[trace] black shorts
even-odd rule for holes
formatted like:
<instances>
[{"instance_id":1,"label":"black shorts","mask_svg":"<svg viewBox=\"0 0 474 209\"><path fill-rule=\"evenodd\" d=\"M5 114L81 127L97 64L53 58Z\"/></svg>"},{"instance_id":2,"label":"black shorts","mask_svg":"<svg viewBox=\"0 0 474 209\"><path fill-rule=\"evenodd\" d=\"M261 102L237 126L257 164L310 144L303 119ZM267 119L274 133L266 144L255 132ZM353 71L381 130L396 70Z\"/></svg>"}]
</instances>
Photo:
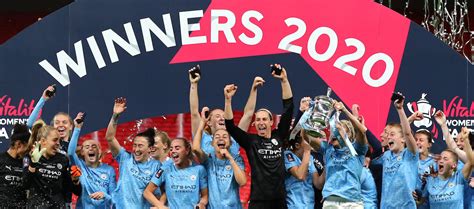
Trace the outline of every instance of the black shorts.
<instances>
[{"instance_id":1,"label":"black shorts","mask_svg":"<svg viewBox=\"0 0 474 209\"><path fill-rule=\"evenodd\" d=\"M250 201L248 209L287 209L286 199L277 199L273 200L252 200Z\"/></svg>"}]
</instances>

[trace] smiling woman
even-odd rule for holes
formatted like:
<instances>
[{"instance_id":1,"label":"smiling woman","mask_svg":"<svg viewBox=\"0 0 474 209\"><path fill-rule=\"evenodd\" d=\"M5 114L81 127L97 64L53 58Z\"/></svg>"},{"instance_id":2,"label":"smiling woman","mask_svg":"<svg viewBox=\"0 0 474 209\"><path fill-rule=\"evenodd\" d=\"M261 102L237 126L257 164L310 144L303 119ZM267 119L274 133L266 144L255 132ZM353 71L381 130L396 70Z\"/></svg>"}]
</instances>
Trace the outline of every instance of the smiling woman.
<instances>
[{"instance_id":1,"label":"smiling woman","mask_svg":"<svg viewBox=\"0 0 474 209\"><path fill-rule=\"evenodd\" d=\"M161 165L160 160L149 160L149 154L152 150L154 143L154 139L155 133L153 129L149 129L137 135L134 140L133 145L133 153L127 152L119 143L115 137L117 130L118 118L126 109L126 98L117 98L114 105L113 114L108 126L105 137L107 141L112 154L119 164L119 178L116 191L113 196L113 201L116 205L117 208L150 208L150 204L146 201L142 195L143 191L156 172L160 169ZM161 194L156 195L161 196Z\"/></svg>"},{"instance_id":2,"label":"smiling woman","mask_svg":"<svg viewBox=\"0 0 474 209\"><path fill-rule=\"evenodd\" d=\"M71 118L67 113L63 112L58 112L53 118L52 122L52 126L56 129L58 134L60 146L60 151L64 154L66 154L69 142L69 140L73 126L73 122ZM43 107L45 103L55 95L55 86L51 85L44 90L40 99L33 110L28 119L27 124L28 128L32 128L34 123L39 117Z\"/></svg>"},{"instance_id":3,"label":"smiling woman","mask_svg":"<svg viewBox=\"0 0 474 209\"><path fill-rule=\"evenodd\" d=\"M38 141L29 156L24 161L24 166L26 168L23 174L23 183L25 188L29 190L28 208L63 208L69 199L68 195L72 192L77 195L80 195L81 186L79 182L73 183L69 170L69 161L67 157L58 152L59 144L59 135L56 129L51 126L44 126L39 131L36 137Z\"/></svg>"},{"instance_id":4,"label":"smiling woman","mask_svg":"<svg viewBox=\"0 0 474 209\"><path fill-rule=\"evenodd\" d=\"M116 189L115 176L115 172L114 168L106 164L100 162L102 154L98 140L84 140L80 149L80 157L76 154L76 149L81 128L83 124L83 119L84 113L79 113L74 121L75 128L68 149L68 155L72 162L72 164L79 167L83 174L80 178L80 181L82 185L82 191L77 201L76 208L110 208L112 204L112 192Z\"/></svg>"}]
</instances>

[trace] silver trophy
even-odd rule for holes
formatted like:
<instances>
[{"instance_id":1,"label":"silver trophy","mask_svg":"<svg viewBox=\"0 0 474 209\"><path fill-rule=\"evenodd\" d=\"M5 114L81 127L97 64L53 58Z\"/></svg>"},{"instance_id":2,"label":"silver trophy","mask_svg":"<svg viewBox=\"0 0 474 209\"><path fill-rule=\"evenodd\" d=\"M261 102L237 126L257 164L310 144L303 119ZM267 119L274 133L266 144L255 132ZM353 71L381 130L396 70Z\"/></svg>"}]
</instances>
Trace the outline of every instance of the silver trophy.
<instances>
[{"instance_id":1,"label":"silver trophy","mask_svg":"<svg viewBox=\"0 0 474 209\"><path fill-rule=\"evenodd\" d=\"M326 95L316 96L311 103L311 107L305 112L306 118L302 122L301 127L310 135L314 137L322 137L321 133L325 129L329 127L329 120L334 110L333 103L333 99L329 97L332 92L331 88L328 88Z\"/></svg>"}]
</instances>

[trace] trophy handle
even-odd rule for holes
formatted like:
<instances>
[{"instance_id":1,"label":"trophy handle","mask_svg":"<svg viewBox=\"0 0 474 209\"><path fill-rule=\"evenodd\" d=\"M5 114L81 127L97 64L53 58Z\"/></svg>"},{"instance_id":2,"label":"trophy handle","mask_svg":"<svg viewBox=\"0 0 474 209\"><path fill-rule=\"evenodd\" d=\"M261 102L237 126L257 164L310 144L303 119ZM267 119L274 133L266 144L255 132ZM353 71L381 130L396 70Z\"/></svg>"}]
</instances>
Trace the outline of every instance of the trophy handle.
<instances>
[{"instance_id":1,"label":"trophy handle","mask_svg":"<svg viewBox=\"0 0 474 209\"><path fill-rule=\"evenodd\" d=\"M332 89L329 87L328 87L326 96L329 97L330 97L331 93L332 93Z\"/></svg>"}]
</instances>

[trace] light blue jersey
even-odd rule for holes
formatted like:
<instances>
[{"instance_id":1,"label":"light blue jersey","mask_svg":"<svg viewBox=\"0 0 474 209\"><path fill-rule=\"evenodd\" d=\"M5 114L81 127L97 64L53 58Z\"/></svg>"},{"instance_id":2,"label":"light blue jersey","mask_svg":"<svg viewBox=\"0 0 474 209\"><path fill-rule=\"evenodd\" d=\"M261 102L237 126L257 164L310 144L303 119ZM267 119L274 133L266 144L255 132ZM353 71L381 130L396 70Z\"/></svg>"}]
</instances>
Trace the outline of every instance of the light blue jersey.
<instances>
[{"instance_id":1,"label":"light blue jersey","mask_svg":"<svg viewBox=\"0 0 474 209\"><path fill-rule=\"evenodd\" d=\"M423 197L428 197L429 203L431 209L460 209L464 207L464 191L467 181L464 177L461 171L457 171L448 179L443 180L439 177L428 177L426 187L423 193Z\"/></svg>"},{"instance_id":2,"label":"light blue jersey","mask_svg":"<svg viewBox=\"0 0 474 209\"><path fill-rule=\"evenodd\" d=\"M72 163L79 167L82 173L80 180L82 188L82 192L80 197L78 198L76 208L81 209L109 209L113 206L112 199L112 194L116 187L115 177L116 177L114 168L106 164L101 164L96 168L88 167L83 159L79 158L75 151L77 146L80 130L81 129L75 128L69 144L68 153L70 160L71 158ZM92 199L88 196L96 192L104 192L104 198L99 200Z\"/></svg>"},{"instance_id":3,"label":"light blue jersey","mask_svg":"<svg viewBox=\"0 0 474 209\"><path fill-rule=\"evenodd\" d=\"M471 201L474 201L473 198L473 189L467 185L465 186L464 199L464 209L471 209L473 205L474 204L470 204ZM457 165L456 171L462 171L463 167L464 167L464 163L460 160L458 160ZM435 170L437 173L438 169L438 165L436 164L435 164Z\"/></svg>"},{"instance_id":4,"label":"light blue jersey","mask_svg":"<svg viewBox=\"0 0 474 209\"><path fill-rule=\"evenodd\" d=\"M119 166L119 179L115 193L113 199L116 205L116 208L125 209L148 209L152 206L144 198L142 194L147 185L150 181L155 173L160 169L161 163L157 160L149 160L143 163L140 163L135 160L132 154L127 152L124 148L121 148L118 154L115 158L118 162Z\"/></svg>"},{"instance_id":5,"label":"light blue jersey","mask_svg":"<svg viewBox=\"0 0 474 209\"><path fill-rule=\"evenodd\" d=\"M465 191L466 194L467 192L467 199L465 199L465 209L470 209L474 207L474 187L469 186L469 181L466 187L468 188ZM471 175L471 179L474 179L474 171Z\"/></svg>"},{"instance_id":6,"label":"light blue jersey","mask_svg":"<svg viewBox=\"0 0 474 209\"><path fill-rule=\"evenodd\" d=\"M311 155L310 157L308 169L308 173L305 180L301 181L296 178L288 171L293 167L302 165L301 159L296 155L292 152L288 150L284 152L285 168L288 172L285 178L285 186L287 195L286 198L288 209L314 209L315 200L315 195L313 187L313 174L317 171L313 163L313 158Z\"/></svg>"},{"instance_id":7,"label":"light blue jersey","mask_svg":"<svg viewBox=\"0 0 474 209\"><path fill-rule=\"evenodd\" d=\"M27 126L31 129L34 123L38 118L40 112L46 101L43 97L41 97L38 102L35 106L35 107L31 113L27 121Z\"/></svg>"},{"instance_id":8,"label":"light blue jersey","mask_svg":"<svg viewBox=\"0 0 474 209\"><path fill-rule=\"evenodd\" d=\"M150 181L158 187L165 183L165 190L167 197L169 209L194 209L195 205L199 203L200 199L200 191L203 189L207 189L207 174L205 168L201 165L193 164L186 168L182 169L178 169L174 164L170 164L167 166L165 166L157 172Z\"/></svg>"},{"instance_id":9,"label":"light blue jersey","mask_svg":"<svg viewBox=\"0 0 474 209\"><path fill-rule=\"evenodd\" d=\"M214 153L210 153L208 158L203 164L205 167L208 174L209 202L208 209L219 209L223 208L230 209L241 209L242 207L240 200L239 191L239 186L234 176L234 172L230 163L229 160L224 160L218 159ZM234 160L240 168L240 169L244 170L244 164L242 158L238 155L233 156Z\"/></svg>"},{"instance_id":10,"label":"light blue jersey","mask_svg":"<svg viewBox=\"0 0 474 209\"><path fill-rule=\"evenodd\" d=\"M415 155L406 148L405 148L398 154L394 154L391 150L387 151L379 158L372 161L373 164L378 164L383 163L382 195L381 204L381 209L396 209L400 208L409 209L416 209L416 204L411 192L415 191L417 178L418 178L418 171L419 151Z\"/></svg>"},{"instance_id":11,"label":"light blue jersey","mask_svg":"<svg viewBox=\"0 0 474 209\"><path fill-rule=\"evenodd\" d=\"M201 142L201 147L202 149L206 154L215 153L214 147L212 145L213 137L207 133L205 132L203 132ZM239 155L239 151L240 147L236 141L231 137L231 145L229 149L229 151L233 156L238 155Z\"/></svg>"},{"instance_id":12,"label":"light blue jersey","mask_svg":"<svg viewBox=\"0 0 474 209\"><path fill-rule=\"evenodd\" d=\"M423 175L431 173L430 172L430 166L433 166L433 168L436 164L434 160L431 156L428 156L426 159L422 160L420 158L418 165L418 178L416 184L416 189L420 191L422 191L423 190L422 185L422 179ZM424 202L424 203L420 205L419 204L417 208L420 209L429 209L429 205L428 202Z\"/></svg>"},{"instance_id":13,"label":"light blue jersey","mask_svg":"<svg viewBox=\"0 0 474 209\"><path fill-rule=\"evenodd\" d=\"M341 197L352 202L362 202L360 179L365 155L368 149L368 145L361 145L356 142L352 144L355 150L356 150L357 156L352 156L348 147L346 146L336 150L332 145L330 145L326 142L321 142L321 153L324 153L326 164L326 176L325 183L322 194L324 199L332 195Z\"/></svg>"},{"instance_id":14,"label":"light blue jersey","mask_svg":"<svg viewBox=\"0 0 474 209\"><path fill-rule=\"evenodd\" d=\"M363 167L361 177L361 193L364 205L364 209L377 209L377 192L375 182L373 177L369 169L365 167Z\"/></svg>"}]
</instances>

